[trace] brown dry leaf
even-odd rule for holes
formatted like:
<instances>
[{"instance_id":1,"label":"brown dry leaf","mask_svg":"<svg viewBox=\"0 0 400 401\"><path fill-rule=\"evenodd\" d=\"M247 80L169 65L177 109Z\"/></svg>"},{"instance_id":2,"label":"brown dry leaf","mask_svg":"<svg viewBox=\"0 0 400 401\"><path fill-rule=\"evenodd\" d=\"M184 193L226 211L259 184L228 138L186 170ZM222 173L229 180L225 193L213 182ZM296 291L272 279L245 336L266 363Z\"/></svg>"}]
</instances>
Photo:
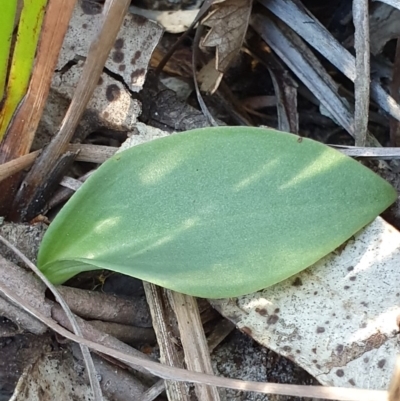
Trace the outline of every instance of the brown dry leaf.
<instances>
[{"instance_id":1,"label":"brown dry leaf","mask_svg":"<svg viewBox=\"0 0 400 401\"><path fill-rule=\"evenodd\" d=\"M202 24L211 28L206 36L200 44L204 47L216 47L216 69L223 73L240 50L247 30L250 15L252 7L252 0L226 0L214 5L211 12L202 22Z\"/></svg>"},{"instance_id":2,"label":"brown dry leaf","mask_svg":"<svg viewBox=\"0 0 400 401\"><path fill-rule=\"evenodd\" d=\"M214 93L218 87L223 77L223 73L215 69L216 62L215 58L211 59L200 71L197 76L198 81L201 83L201 88L200 86L201 91L210 94Z\"/></svg>"}]
</instances>

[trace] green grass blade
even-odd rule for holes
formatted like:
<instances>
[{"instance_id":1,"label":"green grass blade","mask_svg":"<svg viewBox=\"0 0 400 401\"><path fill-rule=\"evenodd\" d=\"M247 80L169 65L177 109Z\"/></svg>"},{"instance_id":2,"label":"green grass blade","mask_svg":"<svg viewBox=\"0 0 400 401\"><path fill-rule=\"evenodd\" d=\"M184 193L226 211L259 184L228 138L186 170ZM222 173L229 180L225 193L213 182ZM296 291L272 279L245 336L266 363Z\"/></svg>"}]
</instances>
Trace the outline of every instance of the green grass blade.
<instances>
[{"instance_id":1,"label":"green grass blade","mask_svg":"<svg viewBox=\"0 0 400 401\"><path fill-rule=\"evenodd\" d=\"M0 140L4 135L9 123L18 105L24 96L28 87L35 56L38 40L40 35L41 27L46 6L48 0L25 0L23 8L21 12L16 41L9 75L7 85L5 102L0 113Z\"/></svg>"},{"instance_id":2,"label":"green grass blade","mask_svg":"<svg viewBox=\"0 0 400 401\"><path fill-rule=\"evenodd\" d=\"M7 0L1 5L0 20L0 102L3 98L7 74L9 56L9 53L11 45L14 23L18 0Z\"/></svg>"}]
</instances>

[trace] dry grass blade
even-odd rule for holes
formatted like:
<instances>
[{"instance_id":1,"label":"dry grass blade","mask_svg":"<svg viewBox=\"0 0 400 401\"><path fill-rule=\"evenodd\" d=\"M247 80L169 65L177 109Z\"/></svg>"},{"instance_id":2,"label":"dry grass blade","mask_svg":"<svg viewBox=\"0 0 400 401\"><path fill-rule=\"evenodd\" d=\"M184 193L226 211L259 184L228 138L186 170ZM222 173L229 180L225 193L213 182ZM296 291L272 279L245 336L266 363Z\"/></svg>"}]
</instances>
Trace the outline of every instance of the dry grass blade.
<instances>
[{"instance_id":1,"label":"dry grass blade","mask_svg":"<svg viewBox=\"0 0 400 401\"><path fill-rule=\"evenodd\" d=\"M0 294L15 303L59 334L71 340L87 346L98 352L108 355L126 363L138 365L149 372L165 379L183 381L196 383L200 383L245 391L251 391L269 394L280 394L289 396L310 397L333 400L346 401L388 401L388 392L386 391L345 388L292 385L271 383L260 383L214 376L202 373L192 372L181 369L169 367L162 364L138 357L133 356L102 345L73 334L39 312L28 304L2 284L0 284Z\"/></svg>"},{"instance_id":2,"label":"dry grass blade","mask_svg":"<svg viewBox=\"0 0 400 401\"><path fill-rule=\"evenodd\" d=\"M354 82L355 86L355 142L356 146L365 146L368 128L369 104L369 96L370 92L369 88L370 78L370 57L369 34L368 0L353 0L353 21L355 28L356 73L356 77Z\"/></svg>"},{"instance_id":3,"label":"dry grass blade","mask_svg":"<svg viewBox=\"0 0 400 401\"><path fill-rule=\"evenodd\" d=\"M130 3L130 0L107 0L104 6L102 27L100 27L98 36L93 39L83 70L81 78L78 84L69 108L63 120L60 130L42 154L31 170L17 194L15 201L15 207L13 211L12 217L17 220L32 217L27 215L27 208L35 199L37 189L46 179L49 173L59 160L60 155L64 153L72 137L76 127L97 84L110 50L114 43L125 15Z\"/></svg>"},{"instance_id":4,"label":"dry grass blade","mask_svg":"<svg viewBox=\"0 0 400 401\"><path fill-rule=\"evenodd\" d=\"M330 145L335 148L342 153L348 156L353 157L360 158L358 157L365 158L378 159L387 160L400 159L400 148L392 147L377 148L369 147L343 147Z\"/></svg>"},{"instance_id":5,"label":"dry grass blade","mask_svg":"<svg viewBox=\"0 0 400 401\"><path fill-rule=\"evenodd\" d=\"M356 77L356 69L354 56L338 42L322 24L313 16L308 12L300 2L295 3L291 0L258 0L262 4L283 21L335 66L340 71L347 77L354 82ZM389 96L378 82L371 81L371 96L383 110L387 112L393 117L400 121L400 105L390 96Z\"/></svg>"},{"instance_id":6,"label":"dry grass blade","mask_svg":"<svg viewBox=\"0 0 400 401\"><path fill-rule=\"evenodd\" d=\"M82 332L75 318L67 304L57 290L48 280L38 268L13 245L3 237L0 234L0 241L8 247L42 280L51 291L61 306L72 326L74 333L79 336L82 337ZM84 359L95 401L102 401L103 399L102 392L96 374L96 372L93 361L91 357L90 352L87 346L80 344L81 351Z\"/></svg>"},{"instance_id":7,"label":"dry grass blade","mask_svg":"<svg viewBox=\"0 0 400 401\"><path fill-rule=\"evenodd\" d=\"M303 41L289 28L280 21L275 21L266 15L256 14L251 18L251 25L293 72L310 90L327 110L334 119L339 124L354 137L354 123L353 114L350 109L348 104L338 94L338 90L337 86L325 69Z\"/></svg>"}]
</instances>

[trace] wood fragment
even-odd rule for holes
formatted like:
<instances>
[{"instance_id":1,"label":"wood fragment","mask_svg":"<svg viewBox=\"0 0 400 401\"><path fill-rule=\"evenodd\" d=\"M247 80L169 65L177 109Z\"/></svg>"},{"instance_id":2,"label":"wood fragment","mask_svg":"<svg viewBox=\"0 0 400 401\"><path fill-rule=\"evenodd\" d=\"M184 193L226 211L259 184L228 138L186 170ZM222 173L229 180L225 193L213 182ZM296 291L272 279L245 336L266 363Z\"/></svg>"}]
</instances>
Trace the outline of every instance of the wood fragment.
<instances>
[{"instance_id":1,"label":"wood fragment","mask_svg":"<svg viewBox=\"0 0 400 401\"><path fill-rule=\"evenodd\" d=\"M46 213L50 210L57 206L66 201L73 195L74 191L70 189L64 187L55 192L55 193L51 199L49 201L45 210ZM96 170L92 170L77 179L82 183L86 181L89 176Z\"/></svg>"}]
</instances>

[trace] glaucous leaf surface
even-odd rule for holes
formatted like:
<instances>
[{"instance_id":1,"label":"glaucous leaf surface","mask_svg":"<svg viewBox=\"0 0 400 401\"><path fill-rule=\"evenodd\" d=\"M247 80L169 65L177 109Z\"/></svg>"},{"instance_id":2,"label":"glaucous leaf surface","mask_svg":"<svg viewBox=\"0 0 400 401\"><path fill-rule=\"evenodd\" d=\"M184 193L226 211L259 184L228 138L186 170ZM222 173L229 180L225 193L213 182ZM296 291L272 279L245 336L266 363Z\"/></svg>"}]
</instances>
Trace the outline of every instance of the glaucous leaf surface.
<instances>
[{"instance_id":1,"label":"glaucous leaf surface","mask_svg":"<svg viewBox=\"0 0 400 401\"><path fill-rule=\"evenodd\" d=\"M195 130L151 141L117 154L101 166L76 193L52 222L40 247L38 265L52 282L61 283L80 272L102 268L133 276L179 292L201 297L215 298L232 297L254 292L279 282L306 268L333 250L370 222L396 199L396 192L388 183L359 163L320 143L286 133L258 128L221 127Z\"/></svg>"}]
</instances>

